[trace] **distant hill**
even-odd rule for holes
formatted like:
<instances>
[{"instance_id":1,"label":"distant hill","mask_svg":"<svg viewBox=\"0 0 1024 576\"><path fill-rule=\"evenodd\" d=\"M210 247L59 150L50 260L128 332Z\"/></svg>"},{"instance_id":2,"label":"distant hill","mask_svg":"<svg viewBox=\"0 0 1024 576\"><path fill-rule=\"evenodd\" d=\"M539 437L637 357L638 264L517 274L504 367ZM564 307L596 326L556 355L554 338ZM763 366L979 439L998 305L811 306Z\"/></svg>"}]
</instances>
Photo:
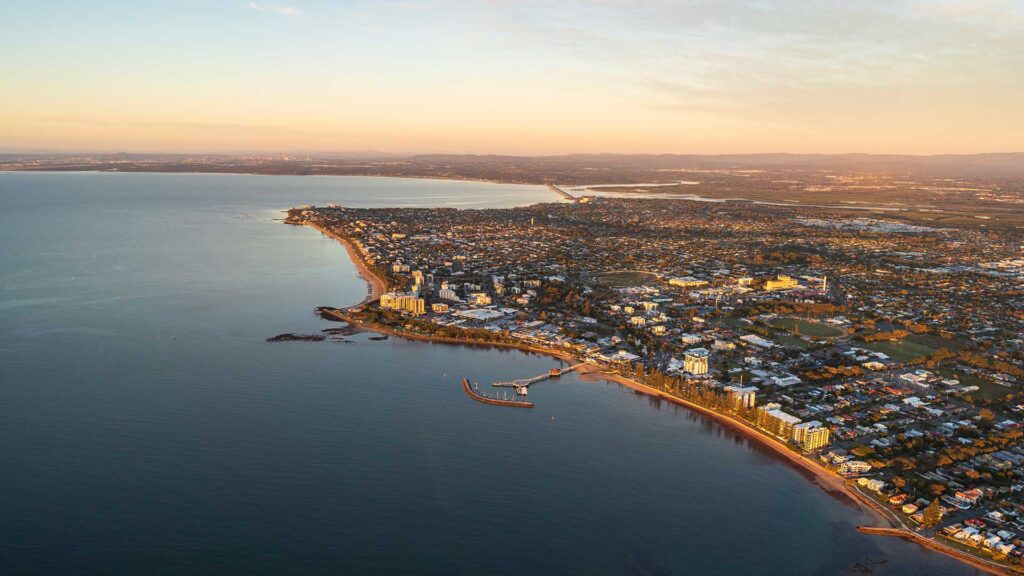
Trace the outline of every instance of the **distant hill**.
<instances>
[{"instance_id":1,"label":"distant hill","mask_svg":"<svg viewBox=\"0 0 1024 576\"><path fill-rule=\"evenodd\" d=\"M446 155L439 154L409 156L410 161L434 164L440 163L489 165L502 164L528 167L559 166L565 168L576 166L600 166L609 168L652 169L680 169L684 168L707 169L808 169L875 172L903 172L932 177L953 176L1024 178L1024 153L996 153L961 155L934 155L930 156L863 154L805 154L766 153L760 154L687 155L667 154L574 154L555 156Z\"/></svg>"},{"instance_id":2,"label":"distant hill","mask_svg":"<svg viewBox=\"0 0 1024 576\"><path fill-rule=\"evenodd\" d=\"M926 156L859 154L733 154L711 155L647 154L576 154L545 156L446 154L402 155L371 151L235 155L217 154L66 153L0 153L0 170L105 170L157 172L201 172L287 174L375 175L476 179L531 183L586 184L667 181L678 179L683 171L761 170L779 172L795 170L900 175L931 179L955 178L1015 181L1024 179L1024 153L1004 153Z\"/></svg>"}]
</instances>

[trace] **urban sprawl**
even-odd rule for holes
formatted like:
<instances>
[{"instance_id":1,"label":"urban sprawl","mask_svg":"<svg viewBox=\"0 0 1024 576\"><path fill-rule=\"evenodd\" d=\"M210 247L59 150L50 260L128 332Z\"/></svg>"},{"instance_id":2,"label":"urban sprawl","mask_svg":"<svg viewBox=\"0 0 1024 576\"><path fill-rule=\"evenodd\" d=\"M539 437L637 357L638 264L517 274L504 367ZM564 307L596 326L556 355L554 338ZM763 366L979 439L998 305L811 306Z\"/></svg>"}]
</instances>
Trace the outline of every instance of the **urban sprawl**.
<instances>
[{"instance_id":1,"label":"urban sprawl","mask_svg":"<svg viewBox=\"0 0 1024 576\"><path fill-rule=\"evenodd\" d=\"M947 228L898 222L882 214L827 208L670 199L584 197L572 201L509 209L476 210L389 208L301 207L289 211L288 223L316 225L345 240L388 289L377 300L347 311L353 321L419 337L513 345L571 356L741 422L811 458L903 528L957 552L1013 569L1024 556L1024 402L1019 389L1024 376L1024 260L1019 229Z\"/></svg>"}]
</instances>

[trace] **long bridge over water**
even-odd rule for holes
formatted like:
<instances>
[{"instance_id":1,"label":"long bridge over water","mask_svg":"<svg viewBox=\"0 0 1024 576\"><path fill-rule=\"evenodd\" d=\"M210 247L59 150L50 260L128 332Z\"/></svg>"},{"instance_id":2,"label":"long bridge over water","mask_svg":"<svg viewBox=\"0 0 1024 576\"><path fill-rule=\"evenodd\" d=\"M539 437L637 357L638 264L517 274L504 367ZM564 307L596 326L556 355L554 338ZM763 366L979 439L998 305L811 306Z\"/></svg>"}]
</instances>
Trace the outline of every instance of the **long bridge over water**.
<instances>
[{"instance_id":1,"label":"long bridge over water","mask_svg":"<svg viewBox=\"0 0 1024 576\"><path fill-rule=\"evenodd\" d=\"M565 199L571 201L575 201L578 199L561 188L553 184L548 184L547 187L561 196Z\"/></svg>"}]
</instances>

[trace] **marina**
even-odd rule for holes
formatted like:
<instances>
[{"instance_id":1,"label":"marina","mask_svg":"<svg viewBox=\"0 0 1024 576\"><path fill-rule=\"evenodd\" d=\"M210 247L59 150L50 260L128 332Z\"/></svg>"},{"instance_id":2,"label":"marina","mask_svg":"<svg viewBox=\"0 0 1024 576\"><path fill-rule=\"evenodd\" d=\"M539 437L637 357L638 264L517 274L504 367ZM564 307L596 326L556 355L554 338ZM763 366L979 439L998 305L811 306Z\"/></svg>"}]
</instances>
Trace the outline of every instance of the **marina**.
<instances>
[{"instance_id":1,"label":"marina","mask_svg":"<svg viewBox=\"0 0 1024 576\"><path fill-rule=\"evenodd\" d=\"M469 379L462 378L462 386L465 393L475 400L487 404L515 407L528 408L533 408L534 404L532 402L517 400L515 394L511 399L504 397L500 398L496 395L492 397L480 392L478 386L470 383Z\"/></svg>"}]
</instances>

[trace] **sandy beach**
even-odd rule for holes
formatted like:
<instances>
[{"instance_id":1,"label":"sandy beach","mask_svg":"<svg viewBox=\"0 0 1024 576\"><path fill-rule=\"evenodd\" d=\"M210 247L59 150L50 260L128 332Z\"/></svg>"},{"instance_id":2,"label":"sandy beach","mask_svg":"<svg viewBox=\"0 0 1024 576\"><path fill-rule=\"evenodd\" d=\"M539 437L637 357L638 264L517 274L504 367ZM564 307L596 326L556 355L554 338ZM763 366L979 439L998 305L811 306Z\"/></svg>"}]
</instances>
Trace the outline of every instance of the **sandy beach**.
<instances>
[{"instance_id":1,"label":"sandy beach","mask_svg":"<svg viewBox=\"0 0 1024 576\"><path fill-rule=\"evenodd\" d=\"M780 442L757 429L728 415L721 414L621 376L607 373L595 367L588 367L578 371L582 375L586 374L600 379L617 383L639 392L665 400L702 414L726 426L769 449L779 457L799 468L807 478L828 492L859 507L873 518L875 527L888 528L898 532L898 536L938 553L952 557L987 573L1001 575L1022 573L1006 565L991 562L983 558L970 555L912 531L891 512L859 492L852 483L828 471L813 459L789 449Z\"/></svg>"},{"instance_id":2,"label":"sandy beach","mask_svg":"<svg viewBox=\"0 0 1024 576\"><path fill-rule=\"evenodd\" d=\"M349 240L331 231L311 222L306 222L305 225L320 231L323 235L327 236L341 243L345 249L351 261L357 268L360 277L367 281L368 285L368 294L357 306L366 304L379 299L382 295L388 291L388 286L385 280L375 274Z\"/></svg>"},{"instance_id":3,"label":"sandy beach","mask_svg":"<svg viewBox=\"0 0 1024 576\"><path fill-rule=\"evenodd\" d=\"M871 515L876 520L876 525L889 527L895 525L890 519L869 506L864 505L859 498L849 487L844 479L831 473L811 458L791 450L780 442L745 423L728 415L719 413L619 375L607 373L596 367L587 367L578 372L600 379L617 383L631 389L690 409L729 427L746 438L756 442L772 451L776 455L799 468L810 479L824 489L836 495L844 495L846 501L853 503Z\"/></svg>"}]
</instances>

